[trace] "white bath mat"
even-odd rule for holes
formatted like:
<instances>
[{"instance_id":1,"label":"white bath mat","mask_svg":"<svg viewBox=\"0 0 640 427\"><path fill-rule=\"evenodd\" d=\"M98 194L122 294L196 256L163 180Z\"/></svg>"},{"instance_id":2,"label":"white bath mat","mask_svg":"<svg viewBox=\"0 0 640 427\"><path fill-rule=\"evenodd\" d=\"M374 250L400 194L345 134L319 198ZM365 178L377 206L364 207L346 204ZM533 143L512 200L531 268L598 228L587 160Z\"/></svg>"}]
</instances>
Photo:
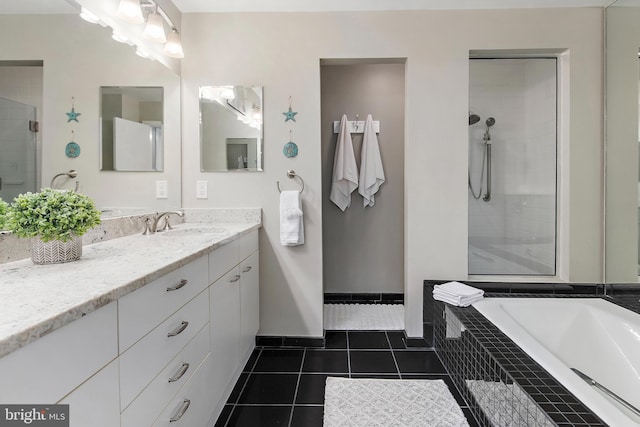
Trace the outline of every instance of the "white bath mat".
<instances>
[{"instance_id":1,"label":"white bath mat","mask_svg":"<svg viewBox=\"0 0 640 427\"><path fill-rule=\"evenodd\" d=\"M374 426L449 427L469 426L463 413L443 380L401 380L379 379L352 379L327 377L325 393L324 427L370 427Z\"/></svg>"},{"instance_id":2,"label":"white bath mat","mask_svg":"<svg viewBox=\"0 0 640 427\"><path fill-rule=\"evenodd\" d=\"M404 305L398 304L324 304L324 330L404 330Z\"/></svg>"}]
</instances>

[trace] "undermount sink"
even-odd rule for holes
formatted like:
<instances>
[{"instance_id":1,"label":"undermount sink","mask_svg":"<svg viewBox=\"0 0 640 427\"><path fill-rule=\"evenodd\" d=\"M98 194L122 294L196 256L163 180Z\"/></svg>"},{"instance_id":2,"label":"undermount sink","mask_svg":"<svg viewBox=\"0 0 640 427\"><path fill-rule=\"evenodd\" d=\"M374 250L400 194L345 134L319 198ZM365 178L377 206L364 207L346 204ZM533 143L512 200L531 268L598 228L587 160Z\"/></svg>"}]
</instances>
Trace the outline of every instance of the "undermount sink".
<instances>
[{"instance_id":1,"label":"undermount sink","mask_svg":"<svg viewBox=\"0 0 640 427\"><path fill-rule=\"evenodd\" d=\"M227 233L226 229L219 227L202 226L196 227L185 227L175 226L174 228L169 230L156 232L155 235L159 236L170 237L184 237L193 236L216 235L222 235Z\"/></svg>"}]
</instances>

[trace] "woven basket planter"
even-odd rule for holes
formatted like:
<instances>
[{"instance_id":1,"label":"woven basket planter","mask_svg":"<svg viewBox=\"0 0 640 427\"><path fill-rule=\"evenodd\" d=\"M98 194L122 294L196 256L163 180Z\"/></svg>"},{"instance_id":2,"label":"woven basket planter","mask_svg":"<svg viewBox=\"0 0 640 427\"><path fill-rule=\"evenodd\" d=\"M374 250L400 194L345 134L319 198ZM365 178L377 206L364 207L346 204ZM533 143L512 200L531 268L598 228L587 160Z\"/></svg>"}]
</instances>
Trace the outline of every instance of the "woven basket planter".
<instances>
[{"instance_id":1,"label":"woven basket planter","mask_svg":"<svg viewBox=\"0 0 640 427\"><path fill-rule=\"evenodd\" d=\"M76 236L70 240L65 242L57 240L52 240L44 243L40 238L36 237L31 239L31 259L36 264L47 264L64 263L79 260L82 254L82 237Z\"/></svg>"}]
</instances>

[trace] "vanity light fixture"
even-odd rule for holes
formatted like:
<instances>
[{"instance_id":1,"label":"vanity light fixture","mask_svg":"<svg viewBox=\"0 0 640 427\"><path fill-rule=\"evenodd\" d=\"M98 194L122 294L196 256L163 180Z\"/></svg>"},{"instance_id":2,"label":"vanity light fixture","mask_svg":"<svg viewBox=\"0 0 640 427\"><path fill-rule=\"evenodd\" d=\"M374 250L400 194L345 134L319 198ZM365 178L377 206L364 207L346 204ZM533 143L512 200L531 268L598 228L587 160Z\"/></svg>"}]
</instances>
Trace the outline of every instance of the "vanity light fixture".
<instances>
[{"instance_id":1,"label":"vanity light fixture","mask_svg":"<svg viewBox=\"0 0 640 427\"><path fill-rule=\"evenodd\" d=\"M167 38L164 29L164 21L161 15L157 13L157 4L156 9L147 16L147 22L143 33L143 37L151 41L159 43L167 43Z\"/></svg>"},{"instance_id":2,"label":"vanity light fixture","mask_svg":"<svg viewBox=\"0 0 640 427\"><path fill-rule=\"evenodd\" d=\"M164 46L163 53L167 56L174 58L183 58L184 54L181 42L180 36L177 29L173 27L170 34L167 37L167 41Z\"/></svg>"},{"instance_id":3,"label":"vanity light fixture","mask_svg":"<svg viewBox=\"0 0 640 427\"><path fill-rule=\"evenodd\" d=\"M80 17L86 21L92 23L96 24L100 24L101 22L99 18L94 14L87 9L83 7L81 7Z\"/></svg>"},{"instance_id":4,"label":"vanity light fixture","mask_svg":"<svg viewBox=\"0 0 640 427\"><path fill-rule=\"evenodd\" d=\"M112 35L112 39L120 43L127 44L131 45L131 43L127 37L113 30Z\"/></svg>"},{"instance_id":5,"label":"vanity light fixture","mask_svg":"<svg viewBox=\"0 0 640 427\"><path fill-rule=\"evenodd\" d=\"M233 86L222 86L221 88L221 92L220 97L224 99L231 100L235 99L235 95L234 88Z\"/></svg>"},{"instance_id":6,"label":"vanity light fixture","mask_svg":"<svg viewBox=\"0 0 640 427\"><path fill-rule=\"evenodd\" d=\"M141 57L146 59L150 59L153 60L149 52L139 46L137 46L136 50L136 54Z\"/></svg>"},{"instance_id":7,"label":"vanity light fixture","mask_svg":"<svg viewBox=\"0 0 640 427\"><path fill-rule=\"evenodd\" d=\"M117 11L117 16L121 19L132 24L140 24L144 23L144 18L139 0L120 0Z\"/></svg>"}]
</instances>

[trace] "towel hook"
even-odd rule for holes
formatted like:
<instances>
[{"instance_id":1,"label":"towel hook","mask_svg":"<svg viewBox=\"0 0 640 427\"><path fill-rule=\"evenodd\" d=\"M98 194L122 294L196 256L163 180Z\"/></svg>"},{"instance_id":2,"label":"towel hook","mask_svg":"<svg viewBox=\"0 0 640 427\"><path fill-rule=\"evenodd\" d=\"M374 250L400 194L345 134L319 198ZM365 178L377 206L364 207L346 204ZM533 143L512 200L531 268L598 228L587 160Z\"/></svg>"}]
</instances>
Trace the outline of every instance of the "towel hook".
<instances>
[{"instance_id":1,"label":"towel hook","mask_svg":"<svg viewBox=\"0 0 640 427\"><path fill-rule=\"evenodd\" d=\"M301 188L298 192L302 193L304 189L304 182L302 178L298 175L296 174L294 170L288 170L286 174L288 175L286 176L292 179L293 178L298 178L301 184ZM279 192L281 193L282 191L280 188L279 181L277 181L276 184Z\"/></svg>"}]
</instances>

